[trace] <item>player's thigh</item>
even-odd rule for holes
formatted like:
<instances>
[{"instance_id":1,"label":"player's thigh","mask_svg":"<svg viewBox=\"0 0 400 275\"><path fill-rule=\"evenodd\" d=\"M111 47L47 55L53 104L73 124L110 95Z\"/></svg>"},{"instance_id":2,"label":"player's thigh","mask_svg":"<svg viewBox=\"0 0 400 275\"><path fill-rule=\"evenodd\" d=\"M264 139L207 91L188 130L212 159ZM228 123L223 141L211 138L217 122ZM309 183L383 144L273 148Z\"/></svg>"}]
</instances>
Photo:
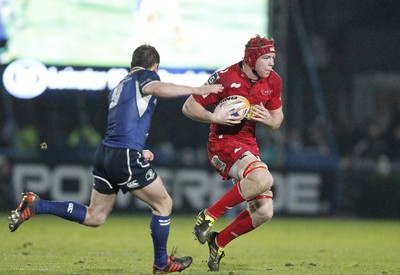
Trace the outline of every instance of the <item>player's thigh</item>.
<instances>
[{"instance_id":1,"label":"player's thigh","mask_svg":"<svg viewBox=\"0 0 400 275\"><path fill-rule=\"evenodd\" d=\"M250 163L253 163L257 161L260 161L260 159L250 152L245 152L233 165L229 173L229 175L231 178L238 179L242 179L243 177L243 173Z\"/></svg>"},{"instance_id":2,"label":"player's thigh","mask_svg":"<svg viewBox=\"0 0 400 275\"><path fill-rule=\"evenodd\" d=\"M167 191L160 176L158 176L152 183L148 185L143 188L135 190L131 190L130 193L135 196L139 199L147 204L155 211L162 215L168 215L171 213L172 205L172 200Z\"/></svg>"},{"instance_id":3,"label":"player's thigh","mask_svg":"<svg viewBox=\"0 0 400 275\"><path fill-rule=\"evenodd\" d=\"M273 177L269 170L267 165L257 157L250 153L246 156L238 160L234 165L231 170L232 174L232 178L238 179L242 180L242 186L241 184L242 189L246 189L246 185L250 185L249 188L253 188L254 183L257 183L258 188L262 190L266 189L270 189L273 184Z\"/></svg>"}]
</instances>

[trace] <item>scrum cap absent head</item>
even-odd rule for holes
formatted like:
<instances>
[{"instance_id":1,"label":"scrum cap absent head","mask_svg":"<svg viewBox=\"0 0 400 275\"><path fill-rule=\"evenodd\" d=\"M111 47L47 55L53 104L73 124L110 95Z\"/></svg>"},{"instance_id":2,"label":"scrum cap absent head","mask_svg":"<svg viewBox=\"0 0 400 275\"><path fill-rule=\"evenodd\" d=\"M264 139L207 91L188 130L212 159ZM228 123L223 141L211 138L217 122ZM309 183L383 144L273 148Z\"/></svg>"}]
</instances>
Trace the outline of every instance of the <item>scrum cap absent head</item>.
<instances>
[{"instance_id":1,"label":"scrum cap absent head","mask_svg":"<svg viewBox=\"0 0 400 275\"><path fill-rule=\"evenodd\" d=\"M269 40L265 38L261 38L258 34L256 37L250 39L246 45L245 46L245 52L244 61L254 70L257 59L261 56L270 53L276 53L276 52L273 39Z\"/></svg>"}]
</instances>

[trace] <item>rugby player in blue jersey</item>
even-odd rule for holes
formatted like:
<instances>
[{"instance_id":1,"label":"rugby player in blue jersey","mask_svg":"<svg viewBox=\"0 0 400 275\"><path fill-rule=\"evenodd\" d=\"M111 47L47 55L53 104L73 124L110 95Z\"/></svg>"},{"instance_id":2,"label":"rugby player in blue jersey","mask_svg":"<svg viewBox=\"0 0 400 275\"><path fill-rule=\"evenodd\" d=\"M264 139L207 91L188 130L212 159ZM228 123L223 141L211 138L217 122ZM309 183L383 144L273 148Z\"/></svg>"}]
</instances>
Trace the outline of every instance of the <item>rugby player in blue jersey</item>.
<instances>
[{"instance_id":1,"label":"rugby player in blue jersey","mask_svg":"<svg viewBox=\"0 0 400 275\"><path fill-rule=\"evenodd\" d=\"M156 105L157 97L174 97L191 94L204 95L212 93L218 93L222 91L222 85L213 85L198 87L193 87L162 82L157 74L160 62L160 56L156 49L152 46L145 44L138 47L133 53L131 63L131 72L109 93L108 124L104 138L95 153L93 167L94 182L89 206L85 206L79 203L71 201L49 201L42 199L33 192L25 192L18 208L12 211L9 220L9 228L12 233L25 221L36 215L43 214L52 214L68 220L77 222L86 226L97 227L104 223L111 212L116 201L117 193L121 190L124 194L128 192L147 204L152 210L150 229L154 247L154 256L153 273L164 273L179 272L187 268L192 262L192 258L188 256L179 258L167 254L167 243L170 227L170 216L172 208L172 200L165 188L162 180L153 167L151 163L154 157L153 153L145 148L152 117Z\"/></svg>"}]
</instances>

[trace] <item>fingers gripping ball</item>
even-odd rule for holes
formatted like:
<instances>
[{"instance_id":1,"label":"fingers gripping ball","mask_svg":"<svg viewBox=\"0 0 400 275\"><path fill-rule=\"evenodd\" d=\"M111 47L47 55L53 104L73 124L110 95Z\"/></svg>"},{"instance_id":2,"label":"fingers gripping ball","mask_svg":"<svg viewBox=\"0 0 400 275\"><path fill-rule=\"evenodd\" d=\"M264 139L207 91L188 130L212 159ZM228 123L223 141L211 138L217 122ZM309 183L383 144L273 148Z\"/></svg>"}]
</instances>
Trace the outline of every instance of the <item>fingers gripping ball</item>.
<instances>
[{"instance_id":1,"label":"fingers gripping ball","mask_svg":"<svg viewBox=\"0 0 400 275\"><path fill-rule=\"evenodd\" d=\"M231 115L236 116L243 118L247 115L250 109L250 104L248 100L244 97L239 95L233 95L225 98L220 101L218 105L223 106L228 109L226 110L229 112L236 109L236 112Z\"/></svg>"},{"instance_id":2,"label":"fingers gripping ball","mask_svg":"<svg viewBox=\"0 0 400 275\"><path fill-rule=\"evenodd\" d=\"M252 103L249 108L249 110L246 116L247 119L250 120L254 117L256 117L256 113L255 115L252 111L252 109L254 105Z\"/></svg>"}]
</instances>

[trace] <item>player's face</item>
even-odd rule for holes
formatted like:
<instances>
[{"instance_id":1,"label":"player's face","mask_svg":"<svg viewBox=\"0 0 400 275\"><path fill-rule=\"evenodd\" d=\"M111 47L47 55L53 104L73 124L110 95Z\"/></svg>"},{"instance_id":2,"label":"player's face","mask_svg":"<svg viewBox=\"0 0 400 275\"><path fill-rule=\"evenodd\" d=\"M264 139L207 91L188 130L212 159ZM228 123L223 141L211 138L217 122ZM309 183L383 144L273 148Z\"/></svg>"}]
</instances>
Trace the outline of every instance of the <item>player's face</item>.
<instances>
[{"instance_id":1,"label":"player's face","mask_svg":"<svg viewBox=\"0 0 400 275\"><path fill-rule=\"evenodd\" d=\"M255 65L255 69L260 77L264 78L269 76L269 75L273 68L276 54L274 53L270 53L263 55L258 58Z\"/></svg>"}]
</instances>

